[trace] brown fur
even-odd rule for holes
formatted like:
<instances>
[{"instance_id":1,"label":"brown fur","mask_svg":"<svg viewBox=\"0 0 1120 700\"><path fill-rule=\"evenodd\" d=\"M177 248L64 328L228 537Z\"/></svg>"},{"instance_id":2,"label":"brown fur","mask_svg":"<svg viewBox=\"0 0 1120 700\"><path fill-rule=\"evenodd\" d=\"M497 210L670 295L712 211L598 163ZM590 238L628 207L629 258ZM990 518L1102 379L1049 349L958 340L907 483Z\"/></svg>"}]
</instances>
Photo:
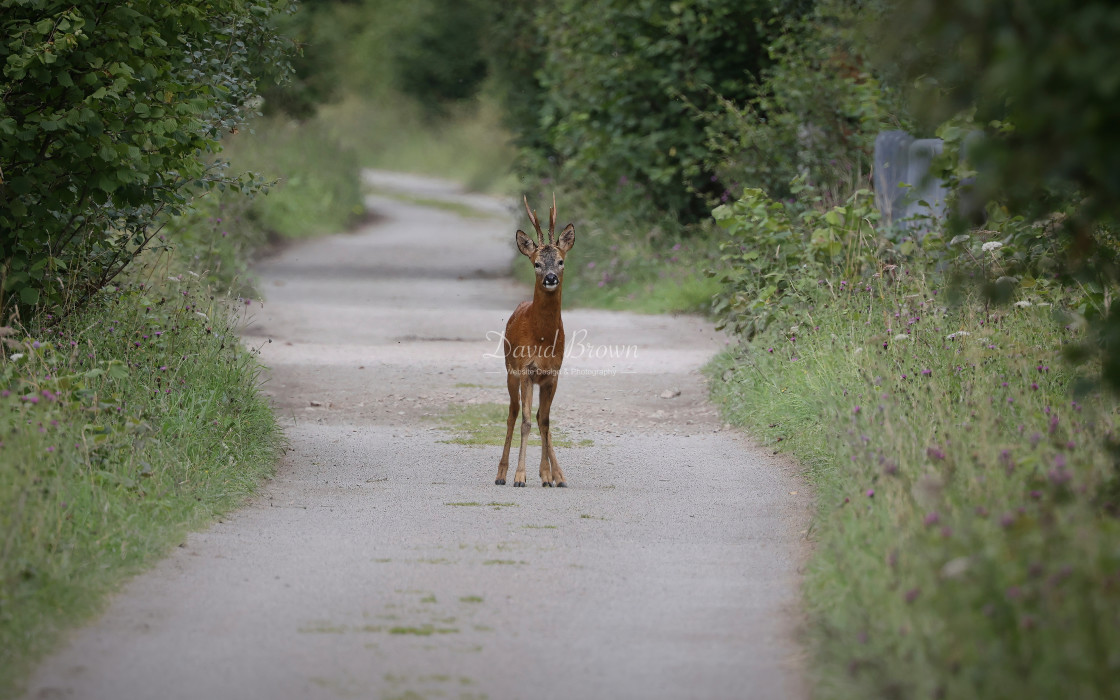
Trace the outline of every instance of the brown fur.
<instances>
[{"instance_id":1,"label":"brown fur","mask_svg":"<svg viewBox=\"0 0 1120 700\"><path fill-rule=\"evenodd\" d=\"M542 443L542 452L539 473L543 486L567 486L566 481L557 460L550 433L549 416L564 355L564 332L561 314L561 299L564 257L574 244L574 226L570 223L553 243L555 224L555 199L551 208L547 244L535 214L525 201L526 211L538 234L535 244L521 229L515 234L518 249L531 260L537 273L533 300L520 303L508 320L505 332L505 362L510 400L506 437L495 483L505 485L514 426L521 414L521 442L513 486L526 486L526 458L534 385L540 387L540 407L537 414L537 421ZM555 286L550 288L551 277L555 277Z\"/></svg>"}]
</instances>

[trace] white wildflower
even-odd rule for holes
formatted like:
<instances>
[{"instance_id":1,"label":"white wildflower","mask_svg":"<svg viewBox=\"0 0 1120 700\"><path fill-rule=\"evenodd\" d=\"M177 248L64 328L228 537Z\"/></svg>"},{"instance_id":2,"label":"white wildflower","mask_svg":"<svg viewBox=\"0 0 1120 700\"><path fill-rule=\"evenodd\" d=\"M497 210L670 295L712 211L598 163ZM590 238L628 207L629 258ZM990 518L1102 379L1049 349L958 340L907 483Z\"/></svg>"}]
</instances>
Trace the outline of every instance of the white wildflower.
<instances>
[{"instance_id":1,"label":"white wildflower","mask_svg":"<svg viewBox=\"0 0 1120 700\"><path fill-rule=\"evenodd\" d=\"M966 234L961 234L954 237L949 243L950 247L951 246L968 241L970 239L970 235Z\"/></svg>"},{"instance_id":2,"label":"white wildflower","mask_svg":"<svg viewBox=\"0 0 1120 700\"><path fill-rule=\"evenodd\" d=\"M893 340L897 341L908 340L909 336L905 334L901 333L894 336Z\"/></svg>"},{"instance_id":3,"label":"white wildflower","mask_svg":"<svg viewBox=\"0 0 1120 700\"><path fill-rule=\"evenodd\" d=\"M10 360L14 361L18 360L24 356L24 354L22 353L15 353L10 356Z\"/></svg>"},{"instance_id":4,"label":"white wildflower","mask_svg":"<svg viewBox=\"0 0 1120 700\"><path fill-rule=\"evenodd\" d=\"M998 241L990 241L982 244L982 251L986 252L993 251L1000 249L1004 245Z\"/></svg>"},{"instance_id":5,"label":"white wildflower","mask_svg":"<svg viewBox=\"0 0 1120 700\"><path fill-rule=\"evenodd\" d=\"M1014 306L1022 308L1032 307L1032 303L1027 300L1022 300L1015 302Z\"/></svg>"},{"instance_id":6,"label":"white wildflower","mask_svg":"<svg viewBox=\"0 0 1120 700\"><path fill-rule=\"evenodd\" d=\"M963 337L971 335L968 331L958 331L946 336L946 340L951 340L955 339L959 337Z\"/></svg>"}]
</instances>

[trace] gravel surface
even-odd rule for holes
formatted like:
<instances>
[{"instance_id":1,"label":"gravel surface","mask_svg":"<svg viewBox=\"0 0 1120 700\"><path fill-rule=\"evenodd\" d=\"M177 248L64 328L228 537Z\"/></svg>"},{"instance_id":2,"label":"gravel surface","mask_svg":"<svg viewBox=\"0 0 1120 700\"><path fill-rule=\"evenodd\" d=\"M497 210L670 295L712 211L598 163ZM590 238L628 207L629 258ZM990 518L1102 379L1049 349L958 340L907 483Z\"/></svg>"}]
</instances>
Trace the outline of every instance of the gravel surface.
<instances>
[{"instance_id":1,"label":"gravel surface","mask_svg":"<svg viewBox=\"0 0 1120 700\"><path fill-rule=\"evenodd\" d=\"M799 576L811 503L796 467L721 425L698 368L727 341L703 319L568 309L563 313L570 351L552 411L552 424L578 446L557 449L570 488L534 488L540 447L529 448L530 489L493 485L501 446L461 446L438 419L457 406L507 402L497 336L515 305L532 293L508 278L516 228L526 226L505 203L459 192L446 182L370 172L365 179L383 194L369 198L378 220L355 232L292 246L258 266L266 301L248 320L243 336L270 368L267 386L291 443L277 474L246 507L185 540L169 557L125 586L98 621L78 631L32 678L28 697L105 699L480 698L800 698L808 696L797 633ZM481 210L476 217L383 195L406 190L414 202L436 198ZM579 223L571 260L580 265Z\"/></svg>"}]
</instances>

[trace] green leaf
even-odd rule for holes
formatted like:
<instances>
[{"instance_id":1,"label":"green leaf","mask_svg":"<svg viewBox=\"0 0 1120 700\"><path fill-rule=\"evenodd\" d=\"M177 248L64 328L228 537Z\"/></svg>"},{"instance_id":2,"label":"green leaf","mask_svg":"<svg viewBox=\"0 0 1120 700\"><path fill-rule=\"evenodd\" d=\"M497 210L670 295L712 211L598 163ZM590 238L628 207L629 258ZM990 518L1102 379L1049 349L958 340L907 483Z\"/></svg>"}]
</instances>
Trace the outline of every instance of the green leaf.
<instances>
[{"instance_id":1,"label":"green leaf","mask_svg":"<svg viewBox=\"0 0 1120 700\"><path fill-rule=\"evenodd\" d=\"M40 289L26 286L19 289L19 294L21 302L27 305L34 305L38 303L40 296Z\"/></svg>"}]
</instances>

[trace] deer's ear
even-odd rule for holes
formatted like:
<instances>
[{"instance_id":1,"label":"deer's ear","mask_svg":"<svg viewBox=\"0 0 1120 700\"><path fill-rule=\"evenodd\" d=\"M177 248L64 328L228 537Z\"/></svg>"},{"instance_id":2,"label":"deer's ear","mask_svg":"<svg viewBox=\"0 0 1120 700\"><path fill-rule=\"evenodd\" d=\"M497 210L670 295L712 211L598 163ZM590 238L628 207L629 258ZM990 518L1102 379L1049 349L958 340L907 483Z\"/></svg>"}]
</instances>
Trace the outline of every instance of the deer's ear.
<instances>
[{"instance_id":1,"label":"deer's ear","mask_svg":"<svg viewBox=\"0 0 1120 700\"><path fill-rule=\"evenodd\" d=\"M557 240L557 246L562 252L566 253L574 246L575 234L574 225L569 223L560 234Z\"/></svg>"},{"instance_id":2,"label":"deer's ear","mask_svg":"<svg viewBox=\"0 0 1120 700\"><path fill-rule=\"evenodd\" d=\"M536 252L538 247L536 243L524 232L521 230L516 230L516 244L521 253L527 256L530 256Z\"/></svg>"}]
</instances>

